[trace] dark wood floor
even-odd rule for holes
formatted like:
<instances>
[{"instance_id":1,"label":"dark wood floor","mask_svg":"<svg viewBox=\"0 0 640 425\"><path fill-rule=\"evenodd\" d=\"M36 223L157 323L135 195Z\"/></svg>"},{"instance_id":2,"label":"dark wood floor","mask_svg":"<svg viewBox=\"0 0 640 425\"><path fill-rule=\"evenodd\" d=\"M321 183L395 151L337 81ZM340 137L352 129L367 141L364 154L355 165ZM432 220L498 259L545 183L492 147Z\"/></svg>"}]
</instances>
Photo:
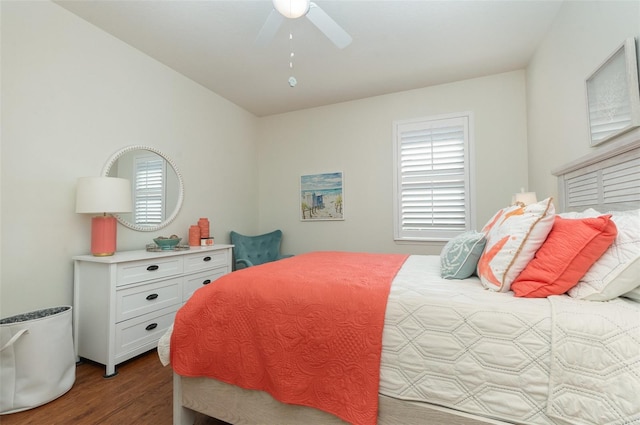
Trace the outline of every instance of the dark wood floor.
<instances>
[{"instance_id":1,"label":"dark wood floor","mask_svg":"<svg viewBox=\"0 0 640 425\"><path fill-rule=\"evenodd\" d=\"M123 363L117 367L118 375L108 379L103 378L104 366L89 362L80 363L76 369L76 381L71 390L54 401L36 408L12 414L0 416L0 425L68 425L73 424L90 425L94 424L111 425L172 425L172 372L170 367L163 367L155 350ZM226 423L200 415L196 421L196 425L226 425Z\"/></svg>"}]
</instances>

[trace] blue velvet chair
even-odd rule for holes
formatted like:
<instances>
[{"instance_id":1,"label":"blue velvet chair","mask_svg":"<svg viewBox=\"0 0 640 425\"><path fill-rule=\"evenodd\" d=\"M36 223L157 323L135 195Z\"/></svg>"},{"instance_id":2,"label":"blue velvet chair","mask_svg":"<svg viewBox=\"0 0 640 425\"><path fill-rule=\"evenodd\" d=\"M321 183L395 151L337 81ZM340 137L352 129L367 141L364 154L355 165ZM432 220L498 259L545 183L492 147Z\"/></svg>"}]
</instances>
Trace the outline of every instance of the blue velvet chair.
<instances>
[{"instance_id":1,"label":"blue velvet chair","mask_svg":"<svg viewBox=\"0 0 640 425\"><path fill-rule=\"evenodd\" d=\"M230 231L230 236L231 242L234 246L233 250L234 258L234 267L236 270L282 259L283 258L291 257L291 255L280 255L280 248L282 237L282 230L276 230L270 233L254 236L248 236L240 234L234 231Z\"/></svg>"}]
</instances>

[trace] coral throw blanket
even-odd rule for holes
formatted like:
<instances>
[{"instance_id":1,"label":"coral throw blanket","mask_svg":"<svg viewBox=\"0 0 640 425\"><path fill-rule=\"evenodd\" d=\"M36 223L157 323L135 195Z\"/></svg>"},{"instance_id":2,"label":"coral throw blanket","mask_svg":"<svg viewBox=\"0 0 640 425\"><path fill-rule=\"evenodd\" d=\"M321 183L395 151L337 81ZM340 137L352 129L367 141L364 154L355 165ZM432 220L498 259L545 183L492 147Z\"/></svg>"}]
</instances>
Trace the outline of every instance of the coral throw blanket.
<instances>
[{"instance_id":1,"label":"coral throw blanket","mask_svg":"<svg viewBox=\"0 0 640 425\"><path fill-rule=\"evenodd\" d=\"M171 363L176 373L191 377L205 376L248 389L264 390L282 402L313 407L329 412L353 424L375 424L377 419L379 376L382 336L387 299L392 281L408 255L335 252L314 252L233 272L198 290L177 313L171 340Z\"/></svg>"}]
</instances>

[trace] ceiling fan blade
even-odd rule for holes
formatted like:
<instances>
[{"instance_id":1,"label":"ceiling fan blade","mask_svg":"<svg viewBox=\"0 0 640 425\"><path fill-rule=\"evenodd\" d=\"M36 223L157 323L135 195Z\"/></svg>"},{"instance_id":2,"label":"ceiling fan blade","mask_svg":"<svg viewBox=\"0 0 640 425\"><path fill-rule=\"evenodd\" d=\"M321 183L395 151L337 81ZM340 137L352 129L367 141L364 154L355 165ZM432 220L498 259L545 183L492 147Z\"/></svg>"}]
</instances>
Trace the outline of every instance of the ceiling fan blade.
<instances>
[{"instance_id":1,"label":"ceiling fan blade","mask_svg":"<svg viewBox=\"0 0 640 425\"><path fill-rule=\"evenodd\" d=\"M309 20L335 44L338 48L342 49L348 46L352 41L352 37L341 27L325 12L319 7L311 1L309 10L306 16Z\"/></svg>"},{"instance_id":2,"label":"ceiling fan blade","mask_svg":"<svg viewBox=\"0 0 640 425\"><path fill-rule=\"evenodd\" d=\"M263 47L271 42L281 25L285 18L278 12L273 8L257 36L255 42L256 46Z\"/></svg>"}]
</instances>

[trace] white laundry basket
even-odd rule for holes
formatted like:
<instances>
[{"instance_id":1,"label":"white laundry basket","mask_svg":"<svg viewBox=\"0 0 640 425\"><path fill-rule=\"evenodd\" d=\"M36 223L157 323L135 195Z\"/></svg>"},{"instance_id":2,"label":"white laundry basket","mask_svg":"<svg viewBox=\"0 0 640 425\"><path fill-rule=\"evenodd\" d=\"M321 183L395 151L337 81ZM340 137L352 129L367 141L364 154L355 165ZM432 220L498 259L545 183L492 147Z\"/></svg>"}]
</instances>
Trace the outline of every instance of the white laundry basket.
<instances>
[{"instance_id":1,"label":"white laundry basket","mask_svg":"<svg viewBox=\"0 0 640 425\"><path fill-rule=\"evenodd\" d=\"M0 415L12 413L33 408L52 401L67 392L75 383L75 355L72 334L72 306L62 306L35 311L6 318L0 320Z\"/></svg>"}]
</instances>

